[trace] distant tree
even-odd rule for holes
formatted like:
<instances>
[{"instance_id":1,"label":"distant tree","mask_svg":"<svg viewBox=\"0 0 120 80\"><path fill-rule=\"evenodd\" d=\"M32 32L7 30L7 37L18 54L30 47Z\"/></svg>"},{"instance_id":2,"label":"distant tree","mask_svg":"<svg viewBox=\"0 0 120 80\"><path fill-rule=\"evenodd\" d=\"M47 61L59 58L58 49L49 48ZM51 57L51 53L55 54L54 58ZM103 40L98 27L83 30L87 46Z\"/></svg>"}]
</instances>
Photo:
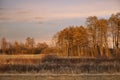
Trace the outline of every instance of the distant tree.
<instances>
[{"instance_id":1,"label":"distant tree","mask_svg":"<svg viewBox=\"0 0 120 80\"><path fill-rule=\"evenodd\" d=\"M2 52L3 53L5 54L7 50L8 46L8 43L5 38L2 38L1 42L1 46Z\"/></svg>"},{"instance_id":2,"label":"distant tree","mask_svg":"<svg viewBox=\"0 0 120 80\"><path fill-rule=\"evenodd\" d=\"M16 54L15 51L14 45L13 44L9 42L8 45L7 54Z\"/></svg>"},{"instance_id":3,"label":"distant tree","mask_svg":"<svg viewBox=\"0 0 120 80\"><path fill-rule=\"evenodd\" d=\"M33 48L35 43L34 39L29 37L27 37L26 40L26 47L29 48Z\"/></svg>"},{"instance_id":4,"label":"distant tree","mask_svg":"<svg viewBox=\"0 0 120 80\"><path fill-rule=\"evenodd\" d=\"M27 37L26 42L25 44L27 49L28 49L28 53L35 53L33 51L35 50L33 50L35 43L35 42L33 38Z\"/></svg>"},{"instance_id":5,"label":"distant tree","mask_svg":"<svg viewBox=\"0 0 120 80\"><path fill-rule=\"evenodd\" d=\"M45 53L43 51L48 48L48 45L45 43L38 43L37 45L37 49L38 53Z\"/></svg>"},{"instance_id":6,"label":"distant tree","mask_svg":"<svg viewBox=\"0 0 120 80\"><path fill-rule=\"evenodd\" d=\"M14 48L15 54L19 54L20 52L20 44L16 41L15 40L13 47L14 45Z\"/></svg>"}]
</instances>

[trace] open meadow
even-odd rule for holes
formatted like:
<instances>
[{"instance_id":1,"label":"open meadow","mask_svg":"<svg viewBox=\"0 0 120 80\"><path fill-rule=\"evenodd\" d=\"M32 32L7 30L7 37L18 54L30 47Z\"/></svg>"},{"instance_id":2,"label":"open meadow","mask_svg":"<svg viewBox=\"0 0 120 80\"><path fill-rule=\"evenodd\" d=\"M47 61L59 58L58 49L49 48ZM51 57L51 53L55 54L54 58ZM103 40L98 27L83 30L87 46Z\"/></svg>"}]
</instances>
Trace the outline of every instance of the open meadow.
<instances>
[{"instance_id":1,"label":"open meadow","mask_svg":"<svg viewBox=\"0 0 120 80\"><path fill-rule=\"evenodd\" d=\"M5 75L0 75L0 80L119 80L120 79L120 75L113 75L103 74L95 75L97 74L92 75L88 74L80 74L82 75L76 74L78 75L72 74L62 74L64 75L60 74L61 75L57 74L46 75L48 74L44 75L38 74L13 74L9 75L11 74L7 74Z\"/></svg>"}]
</instances>

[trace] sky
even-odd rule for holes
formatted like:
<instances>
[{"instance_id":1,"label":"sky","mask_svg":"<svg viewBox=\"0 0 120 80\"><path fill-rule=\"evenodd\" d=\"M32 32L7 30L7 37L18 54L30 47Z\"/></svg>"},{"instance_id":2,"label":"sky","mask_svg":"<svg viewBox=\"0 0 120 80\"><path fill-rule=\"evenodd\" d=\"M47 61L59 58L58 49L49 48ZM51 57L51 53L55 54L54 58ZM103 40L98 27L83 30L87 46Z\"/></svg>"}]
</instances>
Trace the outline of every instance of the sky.
<instances>
[{"instance_id":1,"label":"sky","mask_svg":"<svg viewBox=\"0 0 120 80\"><path fill-rule=\"evenodd\" d=\"M34 38L36 42L45 42L49 44L51 44L51 40L54 35L59 31L69 26L76 26L85 25L86 18L90 16L96 16L100 18L106 18L110 17L111 14L115 14L118 12L120 12L120 0L0 0L0 39L4 37L10 42L15 41L24 42L27 37L32 37Z\"/></svg>"}]
</instances>

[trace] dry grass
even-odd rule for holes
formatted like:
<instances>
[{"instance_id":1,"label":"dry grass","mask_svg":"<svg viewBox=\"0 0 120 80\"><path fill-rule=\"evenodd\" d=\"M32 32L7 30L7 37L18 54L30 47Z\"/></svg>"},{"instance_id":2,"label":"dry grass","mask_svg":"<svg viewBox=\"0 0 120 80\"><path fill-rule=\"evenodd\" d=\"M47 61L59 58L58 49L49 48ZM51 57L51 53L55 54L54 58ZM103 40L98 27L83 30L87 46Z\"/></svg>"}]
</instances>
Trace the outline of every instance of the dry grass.
<instances>
[{"instance_id":1,"label":"dry grass","mask_svg":"<svg viewBox=\"0 0 120 80\"><path fill-rule=\"evenodd\" d=\"M32 59L40 59L46 55L47 54L38 54L34 55L30 54L31 55L26 54L28 55L0 55L0 60L5 59L29 59L27 58Z\"/></svg>"},{"instance_id":2,"label":"dry grass","mask_svg":"<svg viewBox=\"0 0 120 80\"><path fill-rule=\"evenodd\" d=\"M120 80L120 75L103 75L105 74L101 75L77 75L71 74L73 75L66 75L68 74L64 75L56 75L58 74L54 75L40 75L32 74L28 75L24 74L23 75L19 74L15 74L11 75L7 74L9 75L0 75L0 80Z\"/></svg>"},{"instance_id":3,"label":"dry grass","mask_svg":"<svg viewBox=\"0 0 120 80\"><path fill-rule=\"evenodd\" d=\"M5 72L10 73L24 73L28 72L33 73L33 72L38 73L56 73L65 74L63 73L69 74L74 73L78 74L83 73L120 73L120 59L103 59L89 58L85 58L73 57L75 58L69 57L70 58L64 57L58 57L54 55L49 55L44 54L40 55L1 55L0 58L0 73L7 73Z\"/></svg>"},{"instance_id":4,"label":"dry grass","mask_svg":"<svg viewBox=\"0 0 120 80\"><path fill-rule=\"evenodd\" d=\"M0 55L0 62L1 66L3 64L32 64L40 62L40 60L46 56L46 54L40 54L36 55Z\"/></svg>"}]
</instances>

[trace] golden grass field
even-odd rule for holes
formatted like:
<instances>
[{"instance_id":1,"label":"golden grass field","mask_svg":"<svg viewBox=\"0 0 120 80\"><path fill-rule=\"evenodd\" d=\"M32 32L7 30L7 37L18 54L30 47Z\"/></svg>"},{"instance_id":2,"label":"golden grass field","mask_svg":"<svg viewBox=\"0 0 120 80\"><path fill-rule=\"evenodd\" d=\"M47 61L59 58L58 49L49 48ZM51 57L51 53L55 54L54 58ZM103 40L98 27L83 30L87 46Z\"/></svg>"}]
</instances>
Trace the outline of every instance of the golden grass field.
<instances>
[{"instance_id":1,"label":"golden grass field","mask_svg":"<svg viewBox=\"0 0 120 80\"><path fill-rule=\"evenodd\" d=\"M11 75L8 74L4 75L0 75L0 80L120 80L120 75L106 75L102 74L98 75L88 75L90 74L86 75L87 74L83 75L85 74L80 75L76 75L72 74L71 76L71 74L59 75L47 75L33 74L15 74Z\"/></svg>"},{"instance_id":2,"label":"golden grass field","mask_svg":"<svg viewBox=\"0 0 120 80\"><path fill-rule=\"evenodd\" d=\"M34 61L35 59L37 63L39 61L44 57L45 57L46 54L40 54L36 55L0 55L0 64L32 64L36 62ZM38 61L37 62L37 60L38 60Z\"/></svg>"},{"instance_id":3,"label":"golden grass field","mask_svg":"<svg viewBox=\"0 0 120 80\"><path fill-rule=\"evenodd\" d=\"M31 55L26 54L28 55L0 55L0 60L3 59L20 59L18 58L23 59L29 59L27 58L32 59L39 59L45 56L47 54L38 54L34 55L30 54Z\"/></svg>"}]
</instances>

